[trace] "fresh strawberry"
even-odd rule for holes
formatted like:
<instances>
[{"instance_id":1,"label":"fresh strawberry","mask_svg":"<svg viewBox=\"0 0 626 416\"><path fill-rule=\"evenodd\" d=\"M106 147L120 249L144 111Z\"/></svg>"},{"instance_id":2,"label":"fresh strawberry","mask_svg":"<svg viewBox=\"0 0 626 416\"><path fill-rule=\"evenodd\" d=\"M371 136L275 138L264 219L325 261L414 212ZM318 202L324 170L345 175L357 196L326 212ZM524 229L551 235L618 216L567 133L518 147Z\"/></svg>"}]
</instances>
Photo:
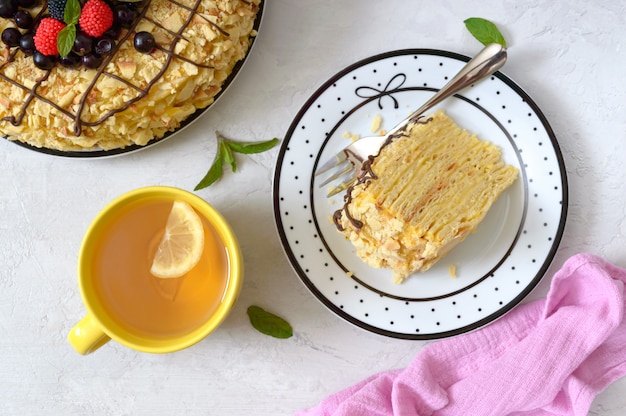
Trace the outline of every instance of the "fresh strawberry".
<instances>
[{"instance_id":1,"label":"fresh strawberry","mask_svg":"<svg viewBox=\"0 0 626 416\"><path fill-rule=\"evenodd\" d=\"M84 5L79 20L80 27L87 35L94 37L100 37L112 26L114 18L111 8L102 0L89 0Z\"/></svg>"},{"instance_id":2,"label":"fresh strawberry","mask_svg":"<svg viewBox=\"0 0 626 416\"><path fill-rule=\"evenodd\" d=\"M58 53L57 40L59 32L65 27L65 24L53 18L49 17L47 18L43 18L36 30L34 37L35 49L44 55L57 55Z\"/></svg>"}]
</instances>

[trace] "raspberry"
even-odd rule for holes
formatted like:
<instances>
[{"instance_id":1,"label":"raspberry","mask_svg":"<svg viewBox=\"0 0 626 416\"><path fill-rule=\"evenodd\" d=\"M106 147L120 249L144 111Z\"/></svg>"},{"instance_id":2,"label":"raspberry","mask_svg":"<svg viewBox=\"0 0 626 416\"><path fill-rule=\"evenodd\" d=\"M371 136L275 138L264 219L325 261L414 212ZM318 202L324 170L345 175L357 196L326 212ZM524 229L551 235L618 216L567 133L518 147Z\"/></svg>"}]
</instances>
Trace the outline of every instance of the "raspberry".
<instances>
[{"instance_id":1,"label":"raspberry","mask_svg":"<svg viewBox=\"0 0 626 416\"><path fill-rule=\"evenodd\" d=\"M113 25L113 13L110 7L104 2L100 0L90 0L83 6L79 22L80 28L91 37L100 37Z\"/></svg>"},{"instance_id":2,"label":"raspberry","mask_svg":"<svg viewBox=\"0 0 626 416\"><path fill-rule=\"evenodd\" d=\"M34 38L35 47L37 51L44 55L58 55L57 40L58 34L65 26L65 24L53 18L48 17L42 19L36 31Z\"/></svg>"},{"instance_id":3,"label":"raspberry","mask_svg":"<svg viewBox=\"0 0 626 416\"><path fill-rule=\"evenodd\" d=\"M51 16L56 19L60 21L64 21L64 13L67 1L68 0L48 0L48 10Z\"/></svg>"}]
</instances>

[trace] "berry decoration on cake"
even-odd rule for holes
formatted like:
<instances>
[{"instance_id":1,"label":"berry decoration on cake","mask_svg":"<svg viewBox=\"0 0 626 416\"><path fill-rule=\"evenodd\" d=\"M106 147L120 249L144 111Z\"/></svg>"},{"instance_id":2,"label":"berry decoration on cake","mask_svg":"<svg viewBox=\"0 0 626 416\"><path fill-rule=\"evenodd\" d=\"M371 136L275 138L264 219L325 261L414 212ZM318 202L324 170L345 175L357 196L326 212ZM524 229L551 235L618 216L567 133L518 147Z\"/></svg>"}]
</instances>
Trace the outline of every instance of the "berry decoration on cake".
<instances>
[{"instance_id":1,"label":"berry decoration on cake","mask_svg":"<svg viewBox=\"0 0 626 416\"><path fill-rule=\"evenodd\" d=\"M25 29L30 29L34 22L32 15L27 11L21 9L15 12L14 17L15 23L18 28Z\"/></svg>"},{"instance_id":2,"label":"berry decoration on cake","mask_svg":"<svg viewBox=\"0 0 626 416\"><path fill-rule=\"evenodd\" d=\"M64 14L67 0L48 0L48 11L51 17L60 21L64 21Z\"/></svg>"},{"instance_id":3,"label":"berry decoration on cake","mask_svg":"<svg viewBox=\"0 0 626 416\"><path fill-rule=\"evenodd\" d=\"M0 17L5 18L9 18L13 17L13 16L18 9L18 4L17 0L4 0L0 1Z\"/></svg>"},{"instance_id":4,"label":"berry decoration on cake","mask_svg":"<svg viewBox=\"0 0 626 416\"><path fill-rule=\"evenodd\" d=\"M255 26L259 22L260 0L0 0L0 31L3 43L0 47L0 136L34 146L63 151L106 150L145 145L177 129L195 112L212 104L238 61L244 59L256 35Z\"/></svg>"},{"instance_id":5,"label":"berry decoration on cake","mask_svg":"<svg viewBox=\"0 0 626 416\"><path fill-rule=\"evenodd\" d=\"M137 51L144 53L149 53L153 51L155 46L155 39L153 35L148 32L143 31L136 34L134 38L134 46Z\"/></svg>"},{"instance_id":6,"label":"berry decoration on cake","mask_svg":"<svg viewBox=\"0 0 626 416\"><path fill-rule=\"evenodd\" d=\"M84 4L79 20L80 28L88 35L96 38L101 36L113 25L113 13L111 9L104 1L98 0L89 0Z\"/></svg>"},{"instance_id":7,"label":"berry decoration on cake","mask_svg":"<svg viewBox=\"0 0 626 416\"><path fill-rule=\"evenodd\" d=\"M58 55L57 39L60 32L66 25L60 21L50 17L41 20L34 36L35 47L37 51L44 55Z\"/></svg>"},{"instance_id":8,"label":"berry decoration on cake","mask_svg":"<svg viewBox=\"0 0 626 416\"><path fill-rule=\"evenodd\" d=\"M6 45L10 47L14 47L19 45L21 35L18 29L14 28L8 28L3 31L1 36L3 41Z\"/></svg>"}]
</instances>

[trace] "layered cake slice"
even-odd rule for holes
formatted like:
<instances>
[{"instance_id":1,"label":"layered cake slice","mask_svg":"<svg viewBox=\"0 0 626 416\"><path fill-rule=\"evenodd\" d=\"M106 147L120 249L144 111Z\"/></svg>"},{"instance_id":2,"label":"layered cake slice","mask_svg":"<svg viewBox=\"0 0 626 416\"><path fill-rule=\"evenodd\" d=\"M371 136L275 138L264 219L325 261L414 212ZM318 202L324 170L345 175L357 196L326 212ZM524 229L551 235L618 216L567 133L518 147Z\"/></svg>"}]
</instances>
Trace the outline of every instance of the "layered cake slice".
<instances>
[{"instance_id":1,"label":"layered cake slice","mask_svg":"<svg viewBox=\"0 0 626 416\"><path fill-rule=\"evenodd\" d=\"M477 227L497 199L517 178L518 170L503 161L498 147L462 129L441 110L435 114L408 126L403 133L389 141L375 158L371 158L369 166L356 184L347 190L344 207L335 213L334 219L337 227L354 245L358 256L368 264L376 268L387 268L393 270L395 282L399 283L415 272L427 270Z\"/></svg>"}]
</instances>

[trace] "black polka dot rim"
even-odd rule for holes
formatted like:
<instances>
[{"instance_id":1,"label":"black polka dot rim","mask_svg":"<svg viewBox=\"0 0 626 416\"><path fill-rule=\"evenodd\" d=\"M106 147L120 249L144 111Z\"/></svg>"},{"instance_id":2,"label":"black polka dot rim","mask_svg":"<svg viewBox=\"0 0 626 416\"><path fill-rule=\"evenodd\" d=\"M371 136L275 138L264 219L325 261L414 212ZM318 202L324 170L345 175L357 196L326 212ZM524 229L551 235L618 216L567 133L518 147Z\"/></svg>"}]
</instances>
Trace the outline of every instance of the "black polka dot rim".
<instances>
[{"instance_id":1,"label":"black polka dot rim","mask_svg":"<svg viewBox=\"0 0 626 416\"><path fill-rule=\"evenodd\" d=\"M462 127L501 148L505 161L520 169L520 177L495 203L477 230L428 271L413 275L404 284L394 284L391 271L371 268L358 258L350 242L337 232L330 218L341 206L343 195L326 199L327 188L319 188L320 178L314 176L317 167L350 143L351 137L371 135L371 128L382 116L382 128L388 130L423 103L462 67L470 58L455 53L426 49L394 51L368 58L341 71L319 88L304 105L291 124L280 150L274 178L273 195L276 224L286 255L299 278L328 309L347 321L369 331L391 337L420 340L447 337L470 331L493 321L513 308L539 283L553 259L563 233L568 204L568 190L564 163L555 135L541 110L519 86L500 72L475 84L439 105Z\"/></svg>"}]
</instances>

